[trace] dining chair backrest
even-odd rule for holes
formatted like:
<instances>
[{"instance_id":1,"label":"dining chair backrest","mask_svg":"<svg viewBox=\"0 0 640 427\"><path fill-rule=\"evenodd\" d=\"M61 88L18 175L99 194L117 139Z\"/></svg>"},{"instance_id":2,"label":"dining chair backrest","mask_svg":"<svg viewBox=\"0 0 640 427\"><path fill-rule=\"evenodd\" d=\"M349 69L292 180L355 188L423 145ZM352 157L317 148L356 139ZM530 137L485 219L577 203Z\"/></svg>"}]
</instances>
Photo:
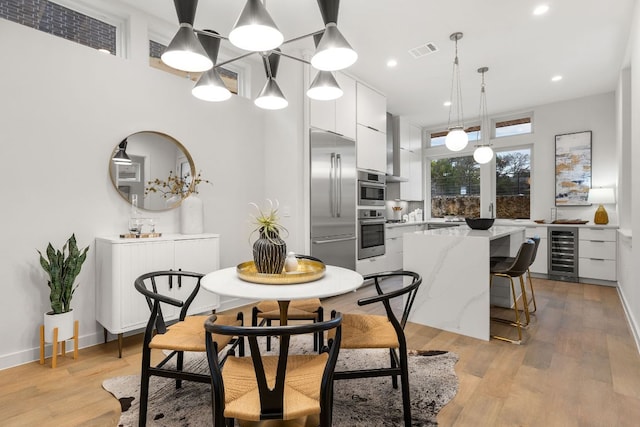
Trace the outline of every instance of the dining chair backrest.
<instances>
[{"instance_id":1,"label":"dining chair backrest","mask_svg":"<svg viewBox=\"0 0 640 427\"><path fill-rule=\"evenodd\" d=\"M287 367L289 362L291 337L297 335L323 333L330 330L335 330L335 334L338 345L323 348L321 352L328 355L302 355L308 358L314 358L319 357L325 360L320 392L314 395L319 396L322 402L320 406L330 412L333 376L340 346L342 316L339 312L336 317L327 321L289 326L259 327L233 326L216 324L216 314L210 316L205 322L204 327L207 332L205 339L212 384L212 395L214 411L214 425L224 425L225 397L225 384L223 378L225 373L233 363L234 357L228 358L225 367L221 368L218 359L219 348L213 339L213 334L235 336L248 339L250 354L245 360L250 359L253 367L251 376L257 385L259 397L259 408L243 408L248 412L247 417L255 415L262 419L283 419L286 410L284 406L285 384L287 377ZM277 368L274 380L269 380L268 370L273 364L269 362L265 363L264 352L258 344L258 337L280 336L279 353L270 357L277 357Z\"/></svg>"},{"instance_id":2,"label":"dining chair backrest","mask_svg":"<svg viewBox=\"0 0 640 427\"><path fill-rule=\"evenodd\" d=\"M513 261L513 263L508 267L498 272L513 277L517 277L523 275L528 269L532 263L532 259L535 252L536 245L534 241L530 240L525 240L521 245L516 256Z\"/></svg>"},{"instance_id":3,"label":"dining chair backrest","mask_svg":"<svg viewBox=\"0 0 640 427\"><path fill-rule=\"evenodd\" d=\"M135 289L144 296L152 313L150 317L149 327L152 327L152 323L155 323L156 331L162 334L166 332L166 323L162 311L162 303L180 308L179 321L184 320L187 315L188 309L200 290L200 283L201 279L204 275L200 273L178 270L170 270L166 271L157 271L144 274L135 279L134 283ZM178 299L174 297L177 295L185 295L187 299Z\"/></svg>"},{"instance_id":4,"label":"dining chair backrest","mask_svg":"<svg viewBox=\"0 0 640 427\"><path fill-rule=\"evenodd\" d=\"M535 261L538 249L540 242L540 237L536 236L533 237L532 237L528 240L532 240L534 242L535 246L532 257L530 263L531 266Z\"/></svg>"},{"instance_id":5,"label":"dining chair backrest","mask_svg":"<svg viewBox=\"0 0 640 427\"><path fill-rule=\"evenodd\" d=\"M387 316L397 329L397 327L404 329L416 296L418 289L422 282L421 276L417 273L410 271L401 270L397 271L384 272L367 275L363 277L365 284L368 281L373 281L378 295L360 299L357 303L361 306L377 302L381 302L385 308ZM382 286L384 281L393 278L409 278L411 282L396 289L386 290L386 286ZM391 300L399 297L404 297L404 304L401 317L398 319L391 306Z\"/></svg>"}]
</instances>

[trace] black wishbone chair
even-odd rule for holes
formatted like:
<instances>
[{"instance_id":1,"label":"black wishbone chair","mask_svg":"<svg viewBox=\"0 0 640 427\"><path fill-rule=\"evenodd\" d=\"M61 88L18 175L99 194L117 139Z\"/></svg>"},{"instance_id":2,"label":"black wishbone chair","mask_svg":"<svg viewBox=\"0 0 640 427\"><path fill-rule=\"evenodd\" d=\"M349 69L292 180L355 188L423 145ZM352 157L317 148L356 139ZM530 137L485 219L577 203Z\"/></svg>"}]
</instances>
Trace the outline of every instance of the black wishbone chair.
<instances>
[{"instance_id":1,"label":"black wishbone chair","mask_svg":"<svg viewBox=\"0 0 640 427\"><path fill-rule=\"evenodd\" d=\"M332 421L333 375L338 355L341 336L341 316L339 312L332 320L289 326L265 327L251 327L231 326L219 324L216 315L212 315L205 323L207 356L211 373L213 416L213 427L234 426L234 419L253 421L268 420L287 420L299 418L309 415L319 415L321 427L330 427ZM322 333L326 331L334 331L336 345L330 348L325 346L319 354L289 354L290 338L296 335ZM219 346L211 336L247 337L251 355L244 357L228 356L222 368L218 359ZM279 355L263 355L258 345L258 337L266 337L272 335L279 335Z\"/></svg>"},{"instance_id":2,"label":"black wishbone chair","mask_svg":"<svg viewBox=\"0 0 640 427\"><path fill-rule=\"evenodd\" d=\"M398 271L378 273L364 276L365 283L372 279L378 295L357 300L358 305L362 306L380 302L384 306L386 315L357 314L343 313L341 349L361 349L388 348L390 353L390 367L376 368L358 370L336 371L334 375L334 380L391 376L393 389L398 387L397 376L400 375L404 418L405 426L411 426L411 408L409 384L408 361L407 347L404 329L418 289L422 282L421 276L413 271ZM400 320L393 311L391 304L394 298L404 298L404 304ZM407 279L411 281L400 288L394 287L389 290L382 289L393 284L392 278ZM336 345L330 332L329 334L329 346Z\"/></svg>"},{"instance_id":3,"label":"black wishbone chair","mask_svg":"<svg viewBox=\"0 0 640 427\"><path fill-rule=\"evenodd\" d=\"M186 315L189 307L200 289L200 281L204 274L184 271L158 271L145 274L137 278L134 283L135 288L144 295L151 310L150 316L145 329L143 341L140 398L139 425L144 427L146 423L149 395L149 382L151 375L176 379L176 388L180 388L183 380L205 383L211 383L210 375L183 371L184 351L205 352L205 331L203 325L210 314L200 315ZM242 356L244 352L244 341L228 336L215 336L215 341L221 349L231 342L232 345L226 354L234 354L236 347ZM218 315L219 322L231 325L243 325L243 313L237 315ZM170 351L169 355L154 367L151 363L151 349ZM177 320L167 321L163 314L163 305L166 311L171 307L180 307L180 312ZM188 297L183 301L175 298L176 290ZM169 368L165 365L175 357L176 369Z\"/></svg>"}]
</instances>

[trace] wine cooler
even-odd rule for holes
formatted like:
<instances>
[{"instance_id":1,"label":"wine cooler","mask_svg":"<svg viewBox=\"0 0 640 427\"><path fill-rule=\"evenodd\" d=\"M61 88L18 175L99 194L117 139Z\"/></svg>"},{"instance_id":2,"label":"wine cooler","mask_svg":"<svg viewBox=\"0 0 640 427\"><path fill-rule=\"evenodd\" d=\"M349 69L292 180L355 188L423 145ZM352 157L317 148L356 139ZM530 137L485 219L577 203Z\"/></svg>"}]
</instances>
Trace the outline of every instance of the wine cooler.
<instances>
[{"instance_id":1,"label":"wine cooler","mask_svg":"<svg viewBox=\"0 0 640 427\"><path fill-rule=\"evenodd\" d=\"M570 281L578 282L578 231L576 227L548 227L548 240L549 244L548 261L548 274L550 279Z\"/></svg>"}]
</instances>

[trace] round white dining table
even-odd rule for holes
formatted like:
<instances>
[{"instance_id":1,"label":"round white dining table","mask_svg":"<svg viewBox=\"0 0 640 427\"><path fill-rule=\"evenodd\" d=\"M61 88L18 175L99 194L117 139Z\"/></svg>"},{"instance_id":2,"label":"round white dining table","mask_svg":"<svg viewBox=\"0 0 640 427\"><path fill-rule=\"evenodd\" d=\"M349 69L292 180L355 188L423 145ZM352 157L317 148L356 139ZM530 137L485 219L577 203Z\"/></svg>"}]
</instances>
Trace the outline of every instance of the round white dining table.
<instances>
[{"instance_id":1,"label":"round white dining table","mask_svg":"<svg viewBox=\"0 0 640 427\"><path fill-rule=\"evenodd\" d=\"M201 280L201 288L219 295L260 300L277 300L279 305L281 325L286 325L288 305L291 300L328 297L343 294L355 290L363 284L363 276L352 270L336 266L326 265L325 275L321 278L310 282L295 284L262 284L245 281L239 278L235 266L208 273Z\"/></svg>"}]
</instances>

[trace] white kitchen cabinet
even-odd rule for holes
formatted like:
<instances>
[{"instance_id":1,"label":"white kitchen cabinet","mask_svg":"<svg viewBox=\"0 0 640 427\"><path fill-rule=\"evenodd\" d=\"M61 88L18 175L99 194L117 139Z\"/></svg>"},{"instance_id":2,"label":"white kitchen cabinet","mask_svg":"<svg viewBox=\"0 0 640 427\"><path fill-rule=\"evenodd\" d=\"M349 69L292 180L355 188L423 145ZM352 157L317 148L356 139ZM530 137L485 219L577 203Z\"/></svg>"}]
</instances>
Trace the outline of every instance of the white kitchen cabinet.
<instances>
[{"instance_id":1,"label":"white kitchen cabinet","mask_svg":"<svg viewBox=\"0 0 640 427\"><path fill-rule=\"evenodd\" d=\"M617 237L616 229L611 228L593 227L579 228L579 246L578 250L579 262L578 269L580 280L587 279L592 279L608 281L616 281Z\"/></svg>"},{"instance_id":2,"label":"white kitchen cabinet","mask_svg":"<svg viewBox=\"0 0 640 427\"><path fill-rule=\"evenodd\" d=\"M310 99L310 124L312 127L333 132L351 139L356 139L356 84L355 80L348 76L338 72L337 71L334 75L339 85L343 91L343 95L336 100L330 101L322 101Z\"/></svg>"},{"instance_id":3,"label":"white kitchen cabinet","mask_svg":"<svg viewBox=\"0 0 640 427\"><path fill-rule=\"evenodd\" d=\"M547 275L548 273L548 246L547 231L546 227L526 227L525 232L525 238L540 237L540 242L537 251L536 260L530 268L531 273L537 273Z\"/></svg>"},{"instance_id":4,"label":"white kitchen cabinet","mask_svg":"<svg viewBox=\"0 0 640 427\"><path fill-rule=\"evenodd\" d=\"M378 256L356 261L356 271L362 275L365 275L388 271L387 255L381 255L383 256Z\"/></svg>"},{"instance_id":5,"label":"white kitchen cabinet","mask_svg":"<svg viewBox=\"0 0 640 427\"><path fill-rule=\"evenodd\" d=\"M387 129L386 122L386 97L378 92L357 81L357 98L356 109L357 113L356 118L357 123L385 134Z\"/></svg>"},{"instance_id":6,"label":"white kitchen cabinet","mask_svg":"<svg viewBox=\"0 0 640 427\"><path fill-rule=\"evenodd\" d=\"M421 128L405 121L400 118L399 123L400 147L400 175L408 179L408 181L400 183L400 198L404 200L423 200L423 187L422 144L422 133Z\"/></svg>"},{"instance_id":7,"label":"white kitchen cabinet","mask_svg":"<svg viewBox=\"0 0 640 427\"><path fill-rule=\"evenodd\" d=\"M118 335L120 345L123 333L145 328L150 312L146 300L134 287L134 282L137 277L148 272L164 270L182 270L206 273L219 269L219 236L214 234L201 235L177 235L148 239L96 238L96 318L106 331ZM201 290L191 306L189 314L209 312L219 306L219 297L214 294ZM163 313L167 319L175 319L179 314L178 308L163 305ZM174 297L185 300L189 290L173 286Z\"/></svg>"},{"instance_id":8,"label":"white kitchen cabinet","mask_svg":"<svg viewBox=\"0 0 640 427\"><path fill-rule=\"evenodd\" d=\"M420 224L414 225L388 226L387 225L385 237L385 251L387 258L387 266L388 270L398 270L403 268L403 235L407 233L412 233L418 231L424 230L424 225Z\"/></svg>"},{"instance_id":9,"label":"white kitchen cabinet","mask_svg":"<svg viewBox=\"0 0 640 427\"><path fill-rule=\"evenodd\" d=\"M387 168L386 147L386 134L377 131L359 124L357 126L356 151L356 164L358 169L365 169L385 173Z\"/></svg>"}]
</instances>

